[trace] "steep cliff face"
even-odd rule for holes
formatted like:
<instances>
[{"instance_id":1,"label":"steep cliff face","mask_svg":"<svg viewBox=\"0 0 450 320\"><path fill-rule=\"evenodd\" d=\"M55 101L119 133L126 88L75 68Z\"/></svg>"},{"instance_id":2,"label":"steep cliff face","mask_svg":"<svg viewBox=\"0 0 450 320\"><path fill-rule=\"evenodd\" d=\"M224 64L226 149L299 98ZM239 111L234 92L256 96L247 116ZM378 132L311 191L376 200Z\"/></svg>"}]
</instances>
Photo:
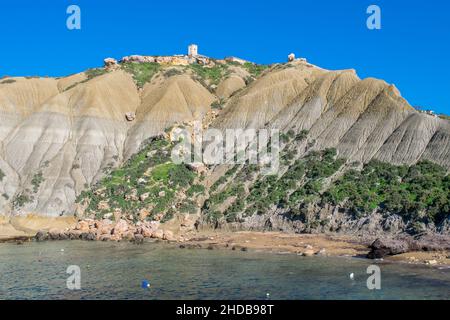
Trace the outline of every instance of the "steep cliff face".
<instances>
[{"instance_id":1,"label":"steep cliff face","mask_svg":"<svg viewBox=\"0 0 450 320\"><path fill-rule=\"evenodd\" d=\"M53 216L74 214L75 198L102 178L112 168L117 168L138 151L143 141L175 125L188 124L198 120L220 130L272 127L297 135L308 131L308 143L295 145L297 158L310 151L336 147L338 155L352 161L367 163L374 159L393 164L414 164L422 160L429 160L450 169L450 121L417 112L404 100L393 86L376 79L359 79L353 70L328 71L302 61L296 61L288 64L278 64L255 71L247 65L218 62L213 66L156 66L136 63L111 70L97 69L59 79L47 78L10 78L0 81L0 212L4 214L17 214L34 213ZM212 171L211 176L220 177L220 166ZM126 113L134 115L132 119L126 117Z\"/></svg>"}]
</instances>

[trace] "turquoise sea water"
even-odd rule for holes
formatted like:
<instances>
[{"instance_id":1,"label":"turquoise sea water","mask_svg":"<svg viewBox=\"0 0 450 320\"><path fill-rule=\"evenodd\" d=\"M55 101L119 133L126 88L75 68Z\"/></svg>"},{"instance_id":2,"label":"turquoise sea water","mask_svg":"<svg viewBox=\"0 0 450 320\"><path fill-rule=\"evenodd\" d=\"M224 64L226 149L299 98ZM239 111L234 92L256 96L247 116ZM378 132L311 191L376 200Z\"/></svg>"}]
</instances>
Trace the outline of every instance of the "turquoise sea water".
<instances>
[{"instance_id":1,"label":"turquoise sea water","mask_svg":"<svg viewBox=\"0 0 450 320\"><path fill-rule=\"evenodd\" d=\"M271 299L450 299L450 270L420 266L381 263L381 290L368 290L366 284L367 277L366 270L373 261L351 258L303 257L295 255L225 250L181 249L176 246L162 243L147 243L140 246L128 243L66 241L17 244L0 244L0 299L265 299L268 292ZM68 265L79 265L81 272L81 290L67 290L66 280L70 276L66 272ZM150 281L150 289L140 288L143 280ZM349 273L354 273L354 280L350 280Z\"/></svg>"}]
</instances>

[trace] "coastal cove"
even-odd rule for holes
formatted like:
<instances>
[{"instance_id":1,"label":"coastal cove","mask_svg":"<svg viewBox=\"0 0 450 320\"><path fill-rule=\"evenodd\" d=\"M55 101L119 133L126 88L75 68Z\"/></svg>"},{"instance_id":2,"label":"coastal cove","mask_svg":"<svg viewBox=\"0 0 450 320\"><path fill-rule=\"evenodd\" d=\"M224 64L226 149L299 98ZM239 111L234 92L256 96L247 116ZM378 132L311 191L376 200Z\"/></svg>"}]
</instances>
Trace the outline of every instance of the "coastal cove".
<instances>
[{"instance_id":1,"label":"coastal cove","mask_svg":"<svg viewBox=\"0 0 450 320\"><path fill-rule=\"evenodd\" d=\"M207 250L187 247L183 249L173 243L154 242L137 245L127 242L50 241L46 242L25 242L21 245L6 242L0 245L1 274L0 299L192 299L380 299L448 299L448 287L450 283L450 270L443 267L439 268L375 261L381 270L382 290L368 290L366 284L368 266L375 263L370 260L346 257L329 257L321 256L307 257L291 254L280 254L251 250ZM80 266L81 290L67 290L66 283L69 276L66 272L68 265ZM140 283L146 279L150 284L149 288L143 289ZM348 277L353 272L354 280Z\"/></svg>"}]
</instances>

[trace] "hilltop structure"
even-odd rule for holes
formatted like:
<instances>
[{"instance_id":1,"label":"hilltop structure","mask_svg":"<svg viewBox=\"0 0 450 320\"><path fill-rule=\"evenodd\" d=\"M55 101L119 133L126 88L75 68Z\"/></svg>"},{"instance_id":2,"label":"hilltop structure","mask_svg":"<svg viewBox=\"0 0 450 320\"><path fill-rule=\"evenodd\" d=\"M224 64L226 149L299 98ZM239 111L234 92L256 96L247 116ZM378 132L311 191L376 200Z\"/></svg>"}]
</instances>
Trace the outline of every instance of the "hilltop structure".
<instances>
[{"instance_id":1,"label":"hilltop structure","mask_svg":"<svg viewBox=\"0 0 450 320\"><path fill-rule=\"evenodd\" d=\"M198 54L198 46L196 44L192 44L188 46L188 56L191 57L196 57Z\"/></svg>"},{"instance_id":2,"label":"hilltop structure","mask_svg":"<svg viewBox=\"0 0 450 320\"><path fill-rule=\"evenodd\" d=\"M198 55L198 45L194 44L188 45L188 51L187 55L161 56L149 56L135 55L127 56L123 57L120 61L122 63L132 62L137 63L155 63L171 65L187 65L197 63L195 64L207 65L211 63L211 59L203 55ZM105 67L108 67L111 63L111 58L104 59Z\"/></svg>"}]
</instances>

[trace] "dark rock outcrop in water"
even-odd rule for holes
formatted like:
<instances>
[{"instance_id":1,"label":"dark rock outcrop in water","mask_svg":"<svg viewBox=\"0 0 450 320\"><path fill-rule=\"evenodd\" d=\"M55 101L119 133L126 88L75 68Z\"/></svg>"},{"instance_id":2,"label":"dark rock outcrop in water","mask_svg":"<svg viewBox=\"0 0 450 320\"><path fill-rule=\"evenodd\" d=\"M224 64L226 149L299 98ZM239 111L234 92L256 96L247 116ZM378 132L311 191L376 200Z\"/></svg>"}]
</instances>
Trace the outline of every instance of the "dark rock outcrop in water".
<instances>
[{"instance_id":1,"label":"dark rock outcrop in water","mask_svg":"<svg viewBox=\"0 0 450 320\"><path fill-rule=\"evenodd\" d=\"M367 256L370 259L380 259L386 256L391 256L409 252L422 251L443 251L450 250L450 236L431 234L426 234L414 237L403 236L398 238L377 238L369 247L370 251Z\"/></svg>"},{"instance_id":2,"label":"dark rock outcrop in water","mask_svg":"<svg viewBox=\"0 0 450 320\"><path fill-rule=\"evenodd\" d=\"M376 239L370 247L371 251L369 253L367 257L371 259L379 259L388 256L400 254L405 253L409 251L409 246L408 242L403 240L387 239Z\"/></svg>"},{"instance_id":3,"label":"dark rock outcrop in water","mask_svg":"<svg viewBox=\"0 0 450 320\"><path fill-rule=\"evenodd\" d=\"M44 241L48 239L48 232L44 231L38 231L36 235L35 236L35 240L39 242L42 241Z\"/></svg>"}]
</instances>

